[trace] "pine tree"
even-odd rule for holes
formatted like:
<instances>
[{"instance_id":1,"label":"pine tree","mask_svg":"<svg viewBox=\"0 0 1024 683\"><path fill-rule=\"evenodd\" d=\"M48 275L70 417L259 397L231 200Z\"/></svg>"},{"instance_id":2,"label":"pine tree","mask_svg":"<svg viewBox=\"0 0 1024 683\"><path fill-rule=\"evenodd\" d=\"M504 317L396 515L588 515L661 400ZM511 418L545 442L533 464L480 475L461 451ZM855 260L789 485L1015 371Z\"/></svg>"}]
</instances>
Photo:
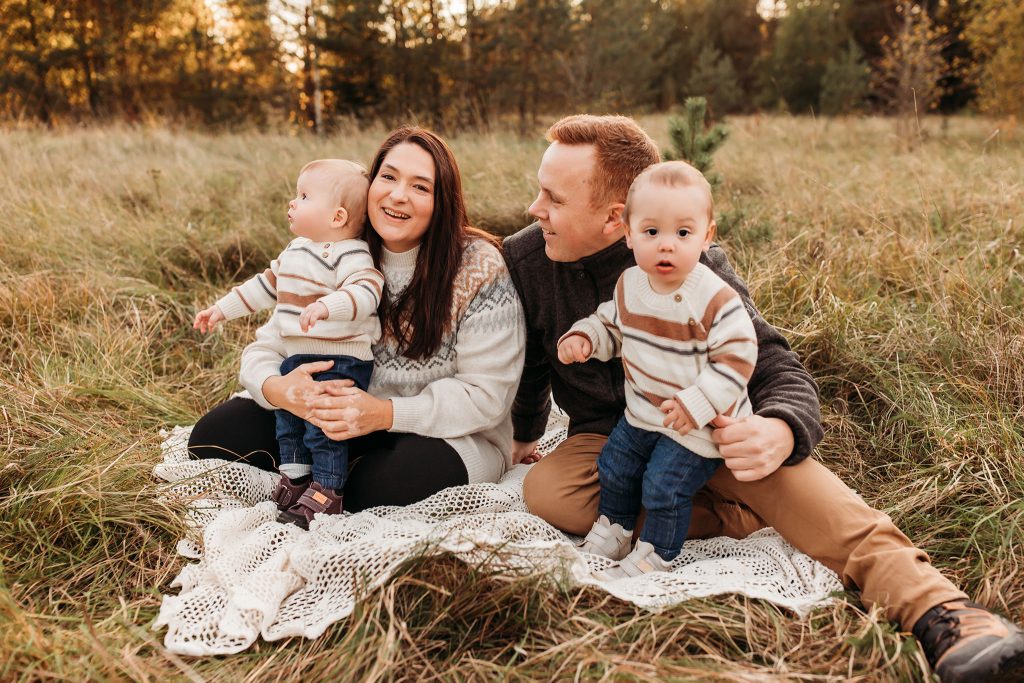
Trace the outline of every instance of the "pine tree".
<instances>
[{"instance_id":1,"label":"pine tree","mask_svg":"<svg viewBox=\"0 0 1024 683\"><path fill-rule=\"evenodd\" d=\"M721 179L719 175L711 171L713 155L727 138L727 128L722 124L717 124L709 128L706 127L707 101L702 97L689 97L684 104L684 113L682 117L676 116L670 117L668 122L672 149L663 151L663 157L667 160L683 159L701 171L712 185L718 184Z\"/></svg>"},{"instance_id":2,"label":"pine tree","mask_svg":"<svg viewBox=\"0 0 1024 683\"><path fill-rule=\"evenodd\" d=\"M712 118L720 118L725 114L737 111L743 104L744 94L738 80L732 60L712 45L706 45L701 51L686 88L687 92L692 95L706 98Z\"/></svg>"},{"instance_id":3,"label":"pine tree","mask_svg":"<svg viewBox=\"0 0 1024 683\"><path fill-rule=\"evenodd\" d=\"M850 39L846 48L840 55L829 60L822 80L821 89L820 108L823 113L830 116L857 112L862 109L870 89L871 70L864 60L863 52L854 40Z\"/></svg>"}]
</instances>

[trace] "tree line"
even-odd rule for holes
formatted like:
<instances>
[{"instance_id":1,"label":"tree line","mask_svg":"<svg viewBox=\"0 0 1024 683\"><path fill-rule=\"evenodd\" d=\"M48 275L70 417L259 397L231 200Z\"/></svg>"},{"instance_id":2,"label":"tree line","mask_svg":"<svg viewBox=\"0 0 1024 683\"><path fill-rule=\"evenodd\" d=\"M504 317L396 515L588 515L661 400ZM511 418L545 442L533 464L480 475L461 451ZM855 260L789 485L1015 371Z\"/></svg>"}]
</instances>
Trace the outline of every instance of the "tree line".
<instances>
[{"instance_id":1,"label":"tree line","mask_svg":"<svg viewBox=\"0 0 1024 683\"><path fill-rule=\"evenodd\" d=\"M486 126L510 119L526 129L551 114L573 110L638 112L668 110L690 96L705 96L713 116L767 109L832 115L868 111L904 115L935 110L950 112L969 107L999 114L1019 114L1024 106L1024 5L1017 0L794 0L767 3L756 0L466 0L457 4L447 0L101 0L0 0L0 118L53 124L93 120L172 121L209 126L289 124L324 131L345 120L418 120L439 128Z\"/></svg>"}]
</instances>

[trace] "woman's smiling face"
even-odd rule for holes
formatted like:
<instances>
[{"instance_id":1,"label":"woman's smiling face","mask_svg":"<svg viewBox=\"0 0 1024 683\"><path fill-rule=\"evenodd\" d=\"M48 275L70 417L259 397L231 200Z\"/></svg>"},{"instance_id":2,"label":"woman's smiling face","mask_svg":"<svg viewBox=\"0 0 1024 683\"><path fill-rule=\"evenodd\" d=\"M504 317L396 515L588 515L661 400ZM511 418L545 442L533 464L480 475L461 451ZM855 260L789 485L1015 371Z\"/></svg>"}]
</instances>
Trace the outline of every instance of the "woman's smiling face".
<instances>
[{"instance_id":1,"label":"woman's smiling face","mask_svg":"<svg viewBox=\"0 0 1024 683\"><path fill-rule=\"evenodd\" d=\"M385 248L393 252L405 252L419 245L430 224L434 206L434 190L436 179L435 163L429 153L417 144L406 142L396 146L386 155L376 176L371 183L368 195L368 216L372 227L380 237Z\"/></svg>"}]
</instances>

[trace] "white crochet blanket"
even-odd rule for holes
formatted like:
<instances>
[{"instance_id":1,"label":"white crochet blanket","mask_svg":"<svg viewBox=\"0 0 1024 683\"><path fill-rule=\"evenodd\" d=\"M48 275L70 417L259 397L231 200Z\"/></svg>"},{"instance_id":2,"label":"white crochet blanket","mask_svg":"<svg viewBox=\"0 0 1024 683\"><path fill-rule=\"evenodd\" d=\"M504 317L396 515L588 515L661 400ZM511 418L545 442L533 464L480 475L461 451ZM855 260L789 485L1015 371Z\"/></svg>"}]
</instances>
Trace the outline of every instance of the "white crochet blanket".
<instances>
[{"instance_id":1,"label":"white crochet blanket","mask_svg":"<svg viewBox=\"0 0 1024 683\"><path fill-rule=\"evenodd\" d=\"M670 572L608 581L596 580L590 572L610 564L606 559L577 552L574 539L527 512L522 497L522 481L529 466L516 466L496 484L467 485L448 489L409 507L377 507L359 513L315 519L308 532L275 522L277 511L269 496L279 476L242 464L218 460L192 460L187 453L188 428L177 427L165 437L162 462L154 467L154 475L168 482L167 495L188 500L191 537L179 542L178 553L199 561L185 566L173 582L180 594L165 596L153 628L168 627L164 642L170 652L195 656L235 653L248 648L258 637L271 641L292 636L317 638L333 623L348 616L360 597L387 581L399 564L412 556L450 552L471 563L497 565L515 572L544 572L596 587L648 609L664 608L694 597L733 593L768 600L802 615L842 588L835 574L788 544L770 528L758 532L741 541L723 538L687 542ZM565 415L556 412L538 449L546 453L565 436Z\"/></svg>"}]
</instances>

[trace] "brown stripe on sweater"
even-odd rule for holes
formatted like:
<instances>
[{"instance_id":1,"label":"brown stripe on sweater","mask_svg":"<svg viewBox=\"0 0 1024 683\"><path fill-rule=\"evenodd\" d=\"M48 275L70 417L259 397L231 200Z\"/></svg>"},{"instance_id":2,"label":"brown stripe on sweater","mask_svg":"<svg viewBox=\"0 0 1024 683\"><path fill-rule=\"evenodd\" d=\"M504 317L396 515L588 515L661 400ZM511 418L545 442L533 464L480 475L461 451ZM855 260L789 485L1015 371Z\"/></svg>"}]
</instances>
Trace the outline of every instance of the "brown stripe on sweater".
<instances>
[{"instance_id":1,"label":"brown stripe on sweater","mask_svg":"<svg viewBox=\"0 0 1024 683\"><path fill-rule=\"evenodd\" d=\"M639 387L631 374L628 365L627 367L624 362L623 366L625 377L632 387L635 392L643 397L656 407L660 407L661 403L668 399L667 397L663 397L643 389Z\"/></svg>"},{"instance_id":2,"label":"brown stripe on sweater","mask_svg":"<svg viewBox=\"0 0 1024 683\"><path fill-rule=\"evenodd\" d=\"M666 320L661 318L634 313L627 309L624 297L623 286L623 281L621 277L616 286L616 300L621 326L636 329L656 336L675 341L689 341L694 340L705 341L707 337L706 327L702 328L695 321L693 325Z\"/></svg>"},{"instance_id":3,"label":"brown stripe on sweater","mask_svg":"<svg viewBox=\"0 0 1024 683\"><path fill-rule=\"evenodd\" d=\"M630 362L625 355L621 356L624 368L624 369L628 368L629 370L637 372L654 381L672 388L676 391L680 391L684 388L682 386L670 381L650 374L646 372L638 366Z\"/></svg>"},{"instance_id":4,"label":"brown stripe on sweater","mask_svg":"<svg viewBox=\"0 0 1024 683\"><path fill-rule=\"evenodd\" d=\"M376 292L377 296L380 297L382 293L380 285L378 281L374 279L365 278L352 281L352 285L353 284L367 283L371 285Z\"/></svg>"},{"instance_id":5,"label":"brown stripe on sweater","mask_svg":"<svg viewBox=\"0 0 1024 683\"><path fill-rule=\"evenodd\" d=\"M264 271L263 275L267 278L267 279L271 286L276 289L277 285L277 277L273 271L269 268Z\"/></svg>"},{"instance_id":6,"label":"brown stripe on sweater","mask_svg":"<svg viewBox=\"0 0 1024 683\"><path fill-rule=\"evenodd\" d=\"M280 278L286 278L298 280L317 285L331 291L335 290L333 286L319 281L296 274L282 272L279 275Z\"/></svg>"},{"instance_id":7,"label":"brown stripe on sweater","mask_svg":"<svg viewBox=\"0 0 1024 683\"><path fill-rule=\"evenodd\" d=\"M304 339L308 339L324 341L337 342L348 341L356 338L362 335L358 334L340 337L329 337L313 336L308 334L303 336Z\"/></svg>"},{"instance_id":8,"label":"brown stripe on sweater","mask_svg":"<svg viewBox=\"0 0 1024 683\"><path fill-rule=\"evenodd\" d=\"M318 294L304 295L296 294L296 293L279 290L278 297L279 304L293 305L303 308L320 299L323 296Z\"/></svg>"},{"instance_id":9,"label":"brown stripe on sweater","mask_svg":"<svg viewBox=\"0 0 1024 683\"><path fill-rule=\"evenodd\" d=\"M233 290L244 305L250 313L254 312L255 310L247 301L242 294L239 287L234 287Z\"/></svg>"},{"instance_id":10,"label":"brown stripe on sweater","mask_svg":"<svg viewBox=\"0 0 1024 683\"><path fill-rule=\"evenodd\" d=\"M708 357L711 362L716 363L720 363L728 367L748 381L752 375L754 369L754 365L743 358L731 353L716 354L712 353Z\"/></svg>"},{"instance_id":11,"label":"brown stripe on sweater","mask_svg":"<svg viewBox=\"0 0 1024 683\"><path fill-rule=\"evenodd\" d=\"M730 287L726 285L716 293L708 303L706 307L702 323L705 330L710 330L715 319L726 303L738 297L738 294Z\"/></svg>"}]
</instances>

